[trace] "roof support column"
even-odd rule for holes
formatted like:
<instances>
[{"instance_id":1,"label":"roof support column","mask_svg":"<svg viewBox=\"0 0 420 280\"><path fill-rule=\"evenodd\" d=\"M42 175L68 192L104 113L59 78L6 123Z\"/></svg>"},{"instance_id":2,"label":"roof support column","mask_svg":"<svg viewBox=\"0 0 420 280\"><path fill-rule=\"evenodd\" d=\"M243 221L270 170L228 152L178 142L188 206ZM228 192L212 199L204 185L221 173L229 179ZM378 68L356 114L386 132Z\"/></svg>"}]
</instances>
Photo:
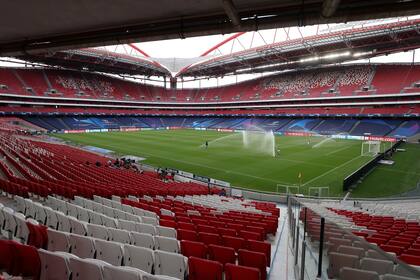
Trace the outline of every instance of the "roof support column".
<instances>
[{"instance_id":1,"label":"roof support column","mask_svg":"<svg viewBox=\"0 0 420 280\"><path fill-rule=\"evenodd\" d=\"M233 26L238 27L240 27L241 21L237 11L234 5L232 0L222 0L222 4L226 14L232 22Z\"/></svg>"},{"instance_id":2,"label":"roof support column","mask_svg":"<svg viewBox=\"0 0 420 280\"><path fill-rule=\"evenodd\" d=\"M328 18L334 15L341 1L342 0L324 0L323 2L321 14L323 18Z\"/></svg>"}]
</instances>

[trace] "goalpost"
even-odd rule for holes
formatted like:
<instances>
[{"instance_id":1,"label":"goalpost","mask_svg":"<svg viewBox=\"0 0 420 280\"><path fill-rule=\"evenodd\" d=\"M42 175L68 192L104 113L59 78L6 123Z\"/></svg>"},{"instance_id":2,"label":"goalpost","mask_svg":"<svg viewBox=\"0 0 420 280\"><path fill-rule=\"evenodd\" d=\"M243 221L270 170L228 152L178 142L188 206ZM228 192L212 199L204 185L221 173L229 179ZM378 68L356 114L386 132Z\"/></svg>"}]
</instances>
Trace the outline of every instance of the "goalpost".
<instances>
[{"instance_id":1,"label":"goalpost","mask_svg":"<svg viewBox=\"0 0 420 280\"><path fill-rule=\"evenodd\" d=\"M329 186L326 186L322 187L309 187L308 190L308 195L312 197L329 197L330 191L329 193L330 188Z\"/></svg>"},{"instance_id":2,"label":"goalpost","mask_svg":"<svg viewBox=\"0 0 420 280\"><path fill-rule=\"evenodd\" d=\"M276 189L277 193L290 194L300 194L300 186L295 184L289 185L291 184L279 184L281 183L277 184Z\"/></svg>"},{"instance_id":3,"label":"goalpost","mask_svg":"<svg viewBox=\"0 0 420 280\"><path fill-rule=\"evenodd\" d=\"M361 156L375 156L380 153L381 146L381 142L379 141L365 141L363 142L362 143L361 152Z\"/></svg>"}]
</instances>

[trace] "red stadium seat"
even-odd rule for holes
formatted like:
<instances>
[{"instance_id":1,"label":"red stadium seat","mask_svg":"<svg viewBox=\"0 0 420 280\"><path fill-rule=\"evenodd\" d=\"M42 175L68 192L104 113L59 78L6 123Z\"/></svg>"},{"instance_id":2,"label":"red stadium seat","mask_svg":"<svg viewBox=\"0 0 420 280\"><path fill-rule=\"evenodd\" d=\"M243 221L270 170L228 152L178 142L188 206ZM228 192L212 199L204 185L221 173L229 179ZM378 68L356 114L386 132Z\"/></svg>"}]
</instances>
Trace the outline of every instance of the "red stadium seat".
<instances>
[{"instance_id":1,"label":"red stadium seat","mask_svg":"<svg viewBox=\"0 0 420 280\"><path fill-rule=\"evenodd\" d=\"M242 230L239 232L239 236L245 239L255 240L262 241L263 239L263 237L261 233L246 231L247 230Z\"/></svg>"},{"instance_id":2,"label":"red stadium seat","mask_svg":"<svg viewBox=\"0 0 420 280\"><path fill-rule=\"evenodd\" d=\"M39 279L40 274L41 264L37 249L34 247L7 240L0 240L0 270L4 270L9 274L15 276L29 277L35 279Z\"/></svg>"},{"instance_id":3,"label":"red stadium seat","mask_svg":"<svg viewBox=\"0 0 420 280\"><path fill-rule=\"evenodd\" d=\"M25 223L27 224L29 231L29 236L27 244L33 246L37 248L43 248L45 249L47 247L48 241L47 227L42 225L36 225L29 222Z\"/></svg>"},{"instance_id":4,"label":"red stadium seat","mask_svg":"<svg viewBox=\"0 0 420 280\"><path fill-rule=\"evenodd\" d=\"M392 240L391 240L386 244L388 245L397 246L401 247L406 248L410 247L411 243L412 242L407 242Z\"/></svg>"},{"instance_id":5,"label":"red stadium seat","mask_svg":"<svg viewBox=\"0 0 420 280\"><path fill-rule=\"evenodd\" d=\"M388 252L392 252L398 255L399 255L403 252L404 248L404 247L388 245L380 245L380 248L385 251Z\"/></svg>"},{"instance_id":6,"label":"red stadium seat","mask_svg":"<svg viewBox=\"0 0 420 280\"><path fill-rule=\"evenodd\" d=\"M254 267L260 270L261 276L261 280L265 280L266 279L267 271L266 269L267 265L267 260L265 254L257 252L250 251L242 249L241 248L238 252L238 261L239 265Z\"/></svg>"},{"instance_id":7,"label":"red stadium seat","mask_svg":"<svg viewBox=\"0 0 420 280\"><path fill-rule=\"evenodd\" d=\"M190 230L191 231L196 231L196 226L193 224L192 223L178 222L178 229Z\"/></svg>"},{"instance_id":8,"label":"red stadium seat","mask_svg":"<svg viewBox=\"0 0 420 280\"><path fill-rule=\"evenodd\" d=\"M217 228L219 235L224 236L224 235L229 236L235 237L237 236L237 232L233 229L223 228Z\"/></svg>"},{"instance_id":9,"label":"red stadium seat","mask_svg":"<svg viewBox=\"0 0 420 280\"><path fill-rule=\"evenodd\" d=\"M179 229L177 231L177 239L180 240L198 241L198 236L196 232L195 231Z\"/></svg>"},{"instance_id":10,"label":"red stadium seat","mask_svg":"<svg viewBox=\"0 0 420 280\"><path fill-rule=\"evenodd\" d=\"M222 242L224 246L235 248L234 249L237 253L239 249L247 248L246 247L245 239L239 237L223 236L222 237Z\"/></svg>"},{"instance_id":11,"label":"red stadium seat","mask_svg":"<svg viewBox=\"0 0 420 280\"><path fill-rule=\"evenodd\" d=\"M252 267L237 265L236 265L228 263L225 266L225 280L260 280L261 278L260 276L261 274L259 269Z\"/></svg>"},{"instance_id":12,"label":"red stadium seat","mask_svg":"<svg viewBox=\"0 0 420 280\"><path fill-rule=\"evenodd\" d=\"M200 241L206 244L211 245L209 244L221 245L221 239L219 235L217 234L210 233L204 232L200 232L199 231L198 236L199 241Z\"/></svg>"},{"instance_id":13,"label":"red stadium seat","mask_svg":"<svg viewBox=\"0 0 420 280\"><path fill-rule=\"evenodd\" d=\"M411 265L420 266L420 256L411 255L407 254L403 254L399 256L399 259Z\"/></svg>"},{"instance_id":14,"label":"red stadium seat","mask_svg":"<svg viewBox=\"0 0 420 280\"><path fill-rule=\"evenodd\" d=\"M3 270L11 274L12 270L13 270L13 266L16 262L16 261L13 256L14 256L15 247L18 243L14 241L8 240L0 240L0 270Z\"/></svg>"},{"instance_id":15,"label":"red stadium seat","mask_svg":"<svg viewBox=\"0 0 420 280\"><path fill-rule=\"evenodd\" d=\"M266 242L261 241L247 240L246 242L246 246L247 250L263 253L265 254L267 261L267 266L270 266L271 260L271 244Z\"/></svg>"},{"instance_id":16,"label":"red stadium seat","mask_svg":"<svg viewBox=\"0 0 420 280\"><path fill-rule=\"evenodd\" d=\"M185 240L181 240L181 252L184 256L188 257L192 256L200 258L207 258L208 251L207 247L204 243L200 242L191 241Z\"/></svg>"},{"instance_id":17,"label":"red stadium seat","mask_svg":"<svg viewBox=\"0 0 420 280\"><path fill-rule=\"evenodd\" d=\"M197 231L201 232L205 232L209 233L218 234L218 232L216 228L212 226L204 225L197 225Z\"/></svg>"},{"instance_id":18,"label":"red stadium seat","mask_svg":"<svg viewBox=\"0 0 420 280\"><path fill-rule=\"evenodd\" d=\"M408 249L403 253L416 256L420 256L420 249L414 249L410 248Z\"/></svg>"},{"instance_id":19,"label":"red stadium seat","mask_svg":"<svg viewBox=\"0 0 420 280\"><path fill-rule=\"evenodd\" d=\"M212 244L208 246L209 252L209 259L217 261L225 265L226 263L230 263L235 264L236 262L236 258L235 251L233 248L215 245Z\"/></svg>"},{"instance_id":20,"label":"red stadium seat","mask_svg":"<svg viewBox=\"0 0 420 280\"><path fill-rule=\"evenodd\" d=\"M222 280L223 276L223 269L222 265L218 262L195 257L191 256L193 257L189 257L188 263L189 273L189 280Z\"/></svg>"},{"instance_id":21,"label":"red stadium seat","mask_svg":"<svg viewBox=\"0 0 420 280\"><path fill-rule=\"evenodd\" d=\"M159 225L162 226L168 227L177 228L177 224L176 222L172 220L160 219L159 221Z\"/></svg>"}]
</instances>

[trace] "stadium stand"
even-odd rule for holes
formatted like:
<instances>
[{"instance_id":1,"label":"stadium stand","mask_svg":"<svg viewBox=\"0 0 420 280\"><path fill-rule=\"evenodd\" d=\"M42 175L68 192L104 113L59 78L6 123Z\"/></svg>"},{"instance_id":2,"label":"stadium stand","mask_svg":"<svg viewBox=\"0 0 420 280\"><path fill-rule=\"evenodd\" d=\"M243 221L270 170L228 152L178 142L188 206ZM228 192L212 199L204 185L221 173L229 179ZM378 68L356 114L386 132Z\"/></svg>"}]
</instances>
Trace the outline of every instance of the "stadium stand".
<instances>
[{"instance_id":1,"label":"stadium stand","mask_svg":"<svg viewBox=\"0 0 420 280\"><path fill-rule=\"evenodd\" d=\"M22 122L33 124L34 127L40 127L44 130L55 131L72 131L110 129L119 129L122 127L128 127L141 129L160 128L195 128L218 129L251 129L254 127L259 127L265 130L271 130L275 132L304 132L327 135L344 133L354 135L392 136L409 137L420 132L420 124L418 120L411 120L407 121L403 119L398 120L376 119L361 119L357 120L347 119L311 118L311 119L282 118L252 117L243 118L233 117L183 117L120 117L102 116L92 117L84 116L62 117L40 116L34 117L24 117Z\"/></svg>"},{"instance_id":2,"label":"stadium stand","mask_svg":"<svg viewBox=\"0 0 420 280\"><path fill-rule=\"evenodd\" d=\"M308 98L325 98L339 96L393 94L418 92L416 85L419 80L419 65L374 65L361 65L334 67L275 75L241 83L217 88L199 89L187 89L175 90L137 83L108 76L65 70L39 69L14 69L2 68L0 78L1 89L0 93L37 96L57 96L71 98L79 98L113 100L129 100L161 102L228 102L258 100Z\"/></svg>"},{"instance_id":3,"label":"stadium stand","mask_svg":"<svg viewBox=\"0 0 420 280\"><path fill-rule=\"evenodd\" d=\"M0 240L1 252L11 252L7 258L0 258L0 267L10 275L47 279L65 275L65 279L71 274L78 279L91 279L99 274L106 278L110 275L126 275L135 279L183 279L189 275L189 279L221 279L226 263L239 264L246 270L256 266L259 274L265 277L271 256L271 244L264 241L268 234L276 234L280 210L273 204L212 195L217 190L191 183L164 182L152 176L110 166L107 158L63 145L30 140L17 136L9 131L1 133L1 191L8 196L12 195L16 203L16 210L0 205L1 234L16 241ZM232 237L240 241L240 246L229 248ZM241 254L249 254L253 258L243 258Z\"/></svg>"},{"instance_id":4,"label":"stadium stand","mask_svg":"<svg viewBox=\"0 0 420 280\"><path fill-rule=\"evenodd\" d=\"M320 228L319 217L324 217L328 220L324 235L328 253L328 273L331 278L348 279L357 279L351 277L363 277L360 279L401 279L397 277L409 277L406 279L417 279L417 274L413 271L408 271L397 260L416 267L420 265L417 249L417 241L420 231L418 212L418 201L413 199L405 201L398 200L392 201L376 201L372 202L366 201L331 202L323 201L319 203L307 201L304 203L306 210L306 218L310 238L314 240L319 239L318 232ZM304 220L305 211L301 210L299 219ZM363 242L361 238L370 243Z\"/></svg>"}]
</instances>

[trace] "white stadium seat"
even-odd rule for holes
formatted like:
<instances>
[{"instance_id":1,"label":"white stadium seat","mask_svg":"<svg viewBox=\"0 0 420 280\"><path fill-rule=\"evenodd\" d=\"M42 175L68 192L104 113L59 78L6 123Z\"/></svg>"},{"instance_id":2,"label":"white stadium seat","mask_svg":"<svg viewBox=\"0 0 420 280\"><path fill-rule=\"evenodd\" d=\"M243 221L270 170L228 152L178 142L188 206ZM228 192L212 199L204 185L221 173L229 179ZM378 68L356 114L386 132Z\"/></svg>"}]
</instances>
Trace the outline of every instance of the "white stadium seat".
<instances>
[{"instance_id":1,"label":"white stadium seat","mask_svg":"<svg viewBox=\"0 0 420 280\"><path fill-rule=\"evenodd\" d=\"M70 238L70 234L66 232L57 231L52 229L47 229L48 241L48 243L47 247L49 251L56 251L69 252L70 250L70 244L69 240Z\"/></svg>"},{"instance_id":2,"label":"white stadium seat","mask_svg":"<svg viewBox=\"0 0 420 280\"><path fill-rule=\"evenodd\" d=\"M74 218L78 218L78 208L80 207L72 203L68 203L67 201L66 205L67 209L67 215L74 217Z\"/></svg>"},{"instance_id":3,"label":"white stadium seat","mask_svg":"<svg viewBox=\"0 0 420 280\"><path fill-rule=\"evenodd\" d=\"M122 265L123 256L124 254L122 244L117 242L107 241L99 239L95 239L96 257L96 259L98 259L106 262L110 264L118 266Z\"/></svg>"},{"instance_id":4,"label":"white stadium seat","mask_svg":"<svg viewBox=\"0 0 420 280\"><path fill-rule=\"evenodd\" d=\"M23 197L19 196L15 196L14 199L15 199L17 204L16 205L16 209L21 213L26 214L26 206L25 199Z\"/></svg>"},{"instance_id":5,"label":"white stadium seat","mask_svg":"<svg viewBox=\"0 0 420 280\"><path fill-rule=\"evenodd\" d=\"M99 225L103 225L102 221L101 214L98 213L93 210L90 210L89 212L88 210L89 218L90 223Z\"/></svg>"},{"instance_id":6,"label":"white stadium seat","mask_svg":"<svg viewBox=\"0 0 420 280\"><path fill-rule=\"evenodd\" d=\"M109 228L110 237L110 241L121 242L119 243L127 244L131 244L130 232L126 230Z\"/></svg>"},{"instance_id":7,"label":"white stadium seat","mask_svg":"<svg viewBox=\"0 0 420 280\"><path fill-rule=\"evenodd\" d=\"M47 219L47 214L44 208L44 205L43 205L39 203L32 203L33 207L35 211L35 219L42 224L45 224Z\"/></svg>"},{"instance_id":8,"label":"white stadium seat","mask_svg":"<svg viewBox=\"0 0 420 280\"><path fill-rule=\"evenodd\" d=\"M117 222L114 218L108 217L104 215L101 216L102 222L102 224L107 227L113 228L117 228Z\"/></svg>"},{"instance_id":9,"label":"white stadium seat","mask_svg":"<svg viewBox=\"0 0 420 280\"><path fill-rule=\"evenodd\" d=\"M119 220L118 222L118 226L121 230L122 229L129 231L136 231L136 222L132 221L124 220Z\"/></svg>"},{"instance_id":10,"label":"white stadium seat","mask_svg":"<svg viewBox=\"0 0 420 280\"><path fill-rule=\"evenodd\" d=\"M379 280L379 274L376 272L357 269L345 267L340 270L340 275L339 279L342 280Z\"/></svg>"},{"instance_id":11,"label":"white stadium seat","mask_svg":"<svg viewBox=\"0 0 420 280\"><path fill-rule=\"evenodd\" d=\"M106 280L143 280L143 275L144 275L148 274L139 269L134 268L130 267L105 266L104 266L103 269L103 279Z\"/></svg>"},{"instance_id":12,"label":"white stadium seat","mask_svg":"<svg viewBox=\"0 0 420 280\"><path fill-rule=\"evenodd\" d=\"M110 209L113 209L114 218L118 219L119 220L127 220L127 217L125 212L121 210L112 208Z\"/></svg>"},{"instance_id":13,"label":"white stadium seat","mask_svg":"<svg viewBox=\"0 0 420 280\"><path fill-rule=\"evenodd\" d=\"M159 274L174 277L178 279L183 280L187 271L187 258L179 254L171 253L157 250L154 251L155 261L155 274Z\"/></svg>"},{"instance_id":14,"label":"white stadium seat","mask_svg":"<svg viewBox=\"0 0 420 280\"><path fill-rule=\"evenodd\" d=\"M89 222L89 214L87 209L80 207L77 208L78 214L78 218L80 221Z\"/></svg>"},{"instance_id":15,"label":"white stadium seat","mask_svg":"<svg viewBox=\"0 0 420 280\"><path fill-rule=\"evenodd\" d=\"M95 254L96 251L94 242L94 238L86 236L82 236L74 234L70 234L69 237L69 241L71 249L71 253L81 258L94 258Z\"/></svg>"},{"instance_id":16,"label":"white stadium seat","mask_svg":"<svg viewBox=\"0 0 420 280\"><path fill-rule=\"evenodd\" d=\"M40 280L69 280L70 278L69 259L61 254L59 254L41 249L38 250L40 258L41 265L41 269Z\"/></svg>"},{"instance_id":17,"label":"white stadium seat","mask_svg":"<svg viewBox=\"0 0 420 280\"><path fill-rule=\"evenodd\" d=\"M34 205L34 203L29 199L26 198L24 199L26 208L25 216L28 217L35 219L36 217L36 211Z\"/></svg>"},{"instance_id":18,"label":"white stadium seat","mask_svg":"<svg viewBox=\"0 0 420 280\"><path fill-rule=\"evenodd\" d=\"M150 234L145 233L131 232L131 236L132 244L133 245L146 248L153 249L155 248L155 242L154 237Z\"/></svg>"},{"instance_id":19,"label":"white stadium seat","mask_svg":"<svg viewBox=\"0 0 420 280\"><path fill-rule=\"evenodd\" d=\"M70 258L69 266L72 273L72 280L103 280L102 268L108 265L108 263L98 260L90 259Z\"/></svg>"},{"instance_id":20,"label":"white stadium seat","mask_svg":"<svg viewBox=\"0 0 420 280\"><path fill-rule=\"evenodd\" d=\"M142 233L147 233L153 235L153 236L156 235L156 229L154 225L142 223L137 223L136 226L136 231Z\"/></svg>"},{"instance_id":21,"label":"white stadium seat","mask_svg":"<svg viewBox=\"0 0 420 280\"><path fill-rule=\"evenodd\" d=\"M392 273L394 269L394 264L392 261L388 261L384 260L367 258L363 258L360 264L360 268L364 270L375 271L379 274L381 275L383 274Z\"/></svg>"},{"instance_id":22,"label":"white stadium seat","mask_svg":"<svg viewBox=\"0 0 420 280\"><path fill-rule=\"evenodd\" d=\"M21 213L15 213L15 219L17 226L15 237L21 241L23 243L27 243L29 236L29 232L30 234L28 227L26 223L25 215Z\"/></svg>"},{"instance_id":23,"label":"white stadium seat","mask_svg":"<svg viewBox=\"0 0 420 280\"><path fill-rule=\"evenodd\" d=\"M147 248L132 246L134 245L124 245L124 265L137 268L149 273L152 273L154 264L154 255L153 250Z\"/></svg>"},{"instance_id":24,"label":"white stadium seat","mask_svg":"<svg viewBox=\"0 0 420 280\"><path fill-rule=\"evenodd\" d=\"M4 207L0 210L3 212L4 222L3 230L7 232L11 237L15 235L17 227L16 219L15 218L13 209L6 207Z\"/></svg>"},{"instance_id":25,"label":"white stadium seat","mask_svg":"<svg viewBox=\"0 0 420 280\"><path fill-rule=\"evenodd\" d=\"M101 225L91 224L87 224L87 235L92 237L104 240L108 240L110 235L107 227Z\"/></svg>"},{"instance_id":26,"label":"white stadium seat","mask_svg":"<svg viewBox=\"0 0 420 280\"><path fill-rule=\"evenodd\" d=\"M71 233L82 235L84 235L83 236L87 234L87 223L79 220L73 217L68 217L69 222L71 227Z\"/></svg>"},{"instance_id":27,"label":"white stadium seat","mask_svg":"<svg viewBox=\"0 0 420 280\"><path fill-rule=\"evenodd\" d=\"M158 226L155 226L157 234L157 235L171 238L175 238L177 237L177 233L175 229L170 227L161 226L157 225Z\"/></svg>"},{"instance_id":28,"label":"white stadium seat","mask_svg":"<svg viewBox=\"0 0 420 280\"><path fill-rule=\"evenodd\" d=\"M166 237L162 236L155 236L155 244L156 250L160 250L168 252L177 253L181 252L180 251L179 243L177 239L173 238Z\"/></svg>"},{"instance_id":29,"label":"white stadium seat","mask_svg":"<svg viewBox=\"0 0 420 280\"><path fill-rule=\"evenodd\" d=\"M57 229L60 231L70 232L71 230L71 226L67 215L64 214L59 212L56 212L56 213L58 220L58 225Z\"/></svg>"},{"instance_id":30,"label":"white stadium seat","mask_svg":"<svg viewBox=\"0 0 420 280\"><path fill-rule=\"evenodd\" d=\"M44 209L46 213L47 216L46 221L46 226L53 229L57 229L58 225L58 219L56 211L49 207L44 207Z\"/></svg>"}]
</instances>

